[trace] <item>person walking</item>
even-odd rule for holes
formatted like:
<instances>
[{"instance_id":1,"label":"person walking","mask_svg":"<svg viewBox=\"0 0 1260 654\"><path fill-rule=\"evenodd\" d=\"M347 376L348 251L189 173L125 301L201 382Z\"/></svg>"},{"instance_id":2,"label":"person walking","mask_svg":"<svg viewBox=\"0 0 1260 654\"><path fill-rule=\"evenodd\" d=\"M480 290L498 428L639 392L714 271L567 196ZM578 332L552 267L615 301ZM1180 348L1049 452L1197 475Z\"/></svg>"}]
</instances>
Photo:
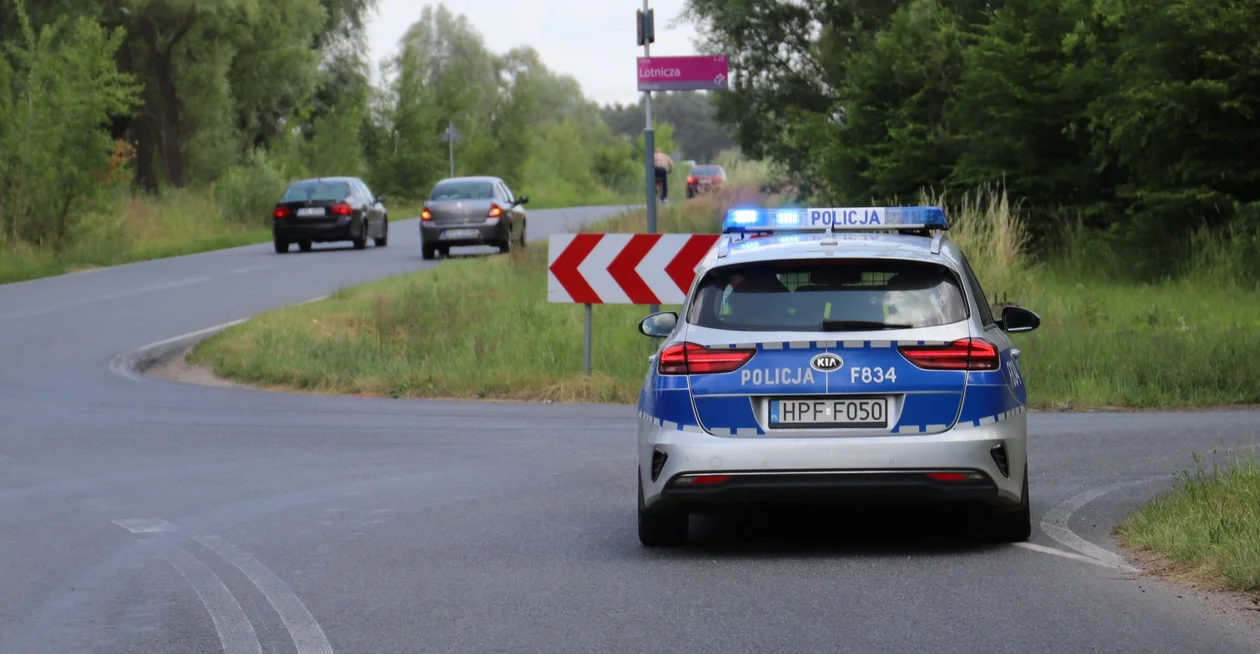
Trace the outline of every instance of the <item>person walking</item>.
<instances>
[{"instance_id":1,"label":"person walking","mask_svg":"<svg viewBox=\"0 0 1260 654\"><path fill-rule=\"evenodd\" d=\"M673 170L674 164L671 158L663 152L660 148L656 148L654 155L655 176L656 182L661 188L661 202L667 204L668 202L668 176Z\"/></svg>"}]
</instances>

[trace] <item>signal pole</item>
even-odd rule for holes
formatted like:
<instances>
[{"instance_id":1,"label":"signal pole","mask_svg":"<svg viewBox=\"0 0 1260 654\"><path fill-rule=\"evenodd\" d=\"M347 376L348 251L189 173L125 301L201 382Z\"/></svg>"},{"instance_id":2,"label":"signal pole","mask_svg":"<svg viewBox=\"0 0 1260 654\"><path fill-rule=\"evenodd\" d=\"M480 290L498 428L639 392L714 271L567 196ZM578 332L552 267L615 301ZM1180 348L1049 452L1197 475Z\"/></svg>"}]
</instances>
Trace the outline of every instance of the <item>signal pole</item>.
<instances>
[{"instance_id":1,"label":"signal pole","mask_svg":"<svg viewBox=\"0 0 1260 654\"><path fill-rule=\"evenodd\" d=\"M655 148L651 91L644 91L645 117L644 143L645 147L645 173L647 234L657 234L657 200L655 188L655 175L654 152ZM649 8L649 0L643 0L642 9L638 12L638 44L644 48L644 57L650 57L650 44L654 42L654 10ZM660 310L658 305L649 305L649 312L654 313Z\"/></svg>"}]
</instances>

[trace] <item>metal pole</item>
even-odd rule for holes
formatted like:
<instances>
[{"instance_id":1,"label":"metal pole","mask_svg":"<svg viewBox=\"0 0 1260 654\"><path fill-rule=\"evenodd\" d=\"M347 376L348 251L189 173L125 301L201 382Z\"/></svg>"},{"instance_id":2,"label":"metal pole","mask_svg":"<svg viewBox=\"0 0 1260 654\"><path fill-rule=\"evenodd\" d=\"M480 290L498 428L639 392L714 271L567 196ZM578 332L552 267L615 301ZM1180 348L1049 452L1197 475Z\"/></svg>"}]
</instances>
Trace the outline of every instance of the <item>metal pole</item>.
<instances>
[{"instance_id":1,"label":"metal pole","mask_svg":"<svg viewBox=\"0 0 1260 654\"><path fill-rule=\"evenodd\" d=\"M448 132L450 171L450 177L455 177L455 169L453 149L454 149L454 134L453 121L448 122Z\"/></svg>"},{"instance_id":2,"label":"metal pole","mask_svg":"<svg viewBox=\"0 0 1260 654\"><path fill-rule=\"evenodd\" d=\"M584 374L589 376L591 374L592 362L592 305L588 303L584 305L585 307L585 326L584 349Z\"/></svg>"},{"instance_id":3,"label":"metal pole","mask_svg":"<svg viewBox=\"0 0 1260 654\"><path fill-rule=\"evenodd\" d=\"M654 129L652 117L651 91L644 91L645 109L645 126L644 137L646 160L647 233L652 234L657 233L657 200L655 188L655 176L654 153L655 148ZM644 57L650 57L650 43L644 42ZM643 0L643 11L646 16L649 10L649 0ZM654 304L649 306L649 313L654 313L659 310L659 306Z\"/></svg>"}]
</instances>

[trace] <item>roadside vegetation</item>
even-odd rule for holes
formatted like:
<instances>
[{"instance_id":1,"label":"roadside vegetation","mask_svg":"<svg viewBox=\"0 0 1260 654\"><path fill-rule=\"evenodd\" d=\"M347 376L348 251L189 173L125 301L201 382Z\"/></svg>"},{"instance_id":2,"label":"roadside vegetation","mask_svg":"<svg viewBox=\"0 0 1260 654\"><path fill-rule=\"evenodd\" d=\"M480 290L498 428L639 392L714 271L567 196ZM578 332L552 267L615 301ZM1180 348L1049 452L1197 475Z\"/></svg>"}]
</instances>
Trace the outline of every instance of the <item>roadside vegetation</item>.
<instances>
[{"instance_id":1,"label":"roadside vegetation","mask_svg":"<svg viewBox=\"0 0 1260 654\"><path fill-rule=\"evenodd\" d=\"M1173 579L1207 587L1245 592L1260 600L1260 460L1253 455L1233 457L1221 464L1213 457L1210 471L1204 470L1204 457L1195 455L1195 471L1181 471L1172 491L1142 507L1124 520L1115 531L1123 544L1155 559L1160 572Z\"/></svg>"},{"instance_id":2,"label":"roadside vegetation","mask_svg":"<svg viewBox=\"0 0 1260 654\"><path fill-rule=\"evenodd\" d=\"M378 0L270 0L266 2L13 2L0 2L0 284L106 265L267 241L270 209L288 181L312 175L362 176L377 194L387 196L391 218L412 218L433 184L451 173L448 145L440 139L451 122L462 137L454 145L455 175L500 175L535 208L642 202L642 124L631 130L633 107L602 107L586 98L576 80L548 69L531 47L494 52L466 18L439 4L416 8L416 21L382 63L379 83L371 78L364 29ZM657 113L657 142L667 151L700 160L715 155L714 145L730 143L729 129L714 122L714 107L700 94L663 98ZM679 142L674 139L674 121L689 130ZM686 171L680 166L671 183L679 190Z\"/></svg>"},{"instance_id":3,"label":"roadside vegetation","mask_svg":"<svg viewBox=\"0 0 1260 654\"><path fill-rule=\"evenodd\" d=\"M579 305L550 304L546 299L546 246L539 244L511 254L449 261L433 270L390 278L340 292L324 302L272 311L212 337L194 349L192 360L210 365L218 375L265 387L400 397L436 397L631 403L636 401L646 357L656 346L635 328L647 307L608 305L593 310L593 375L582 375L583 308ZM1021 348L1034 408L1066 408L1187 406L1260 402L1260 379L1252 373L1249 354L1260 350L1260 293L1227 285L1215 292L1195 279L1222 272L1215 252L1203 252L1203 262L1218 262L1187 277L1155 285L1079 284L1066 264L1038 262L1027 253L1024 222L999 189L987 189L954 202L951 237L964 246L990 296L1037 310L1044 319L1040 331L1014 337ZM727 207L749 201L777 202L756 193L763 169L734 168L745 184L716 195L661 207L660 226L662 232L714 233ZM586 229L590 231L635 232L645 228L642 211L627 213ZM950 199L926 197L922 201L950 203Z\"/></svg>"}]
</instances>

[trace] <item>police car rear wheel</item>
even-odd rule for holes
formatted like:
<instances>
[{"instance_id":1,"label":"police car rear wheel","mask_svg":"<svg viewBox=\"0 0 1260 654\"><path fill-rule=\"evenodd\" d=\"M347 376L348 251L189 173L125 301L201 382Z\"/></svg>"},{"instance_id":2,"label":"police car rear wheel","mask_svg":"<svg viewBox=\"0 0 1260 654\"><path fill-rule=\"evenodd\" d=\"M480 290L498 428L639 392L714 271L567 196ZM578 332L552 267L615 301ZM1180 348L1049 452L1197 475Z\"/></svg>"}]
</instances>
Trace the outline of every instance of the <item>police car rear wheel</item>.
<instances>
[{"instance_id":1,"label":"police car rear wheel","mask_svg":"<svg viewBox=\"0 0 1260 654\"><path fill-rule=\"evenodd\" d=\"M1028 478L1028 469L1025 465L1021 505L1014 511L993 512L989 515L985 531L990 540L1000 542L1022 542L1028 540L1031 535L1031 521Z\"/></svg>"},{"instance_id":2,"label":"police car rear wheel","mask_svg":"<svg viewBox=\"0 0 1260 654\"><path fill-rule=\"evenodd\" d=\"M642 544L649 547L679 545L684 544L687 538L689 525L689 513L677 511L648 510L644 504L642 484L640 479L638 483L638 528L639 538Z\"/></svg>"}]
</instances>

